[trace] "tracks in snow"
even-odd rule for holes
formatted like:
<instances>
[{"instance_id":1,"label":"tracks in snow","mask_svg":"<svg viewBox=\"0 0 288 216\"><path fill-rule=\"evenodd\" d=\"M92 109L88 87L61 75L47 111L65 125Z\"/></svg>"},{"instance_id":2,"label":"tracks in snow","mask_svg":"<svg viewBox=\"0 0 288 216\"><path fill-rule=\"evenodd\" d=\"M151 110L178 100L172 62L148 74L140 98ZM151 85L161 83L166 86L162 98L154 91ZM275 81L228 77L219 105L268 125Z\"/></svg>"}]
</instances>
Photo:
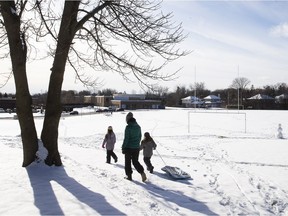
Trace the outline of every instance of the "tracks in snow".
<instances>
[{"instance_id":1,"label":"tracks in snow","mask_svg":"<svg viewBox=\"0 0 288 216\"><path fill-rule=\"evenodd\" d=\"M198 147L199 152L202 152L196 160L206 166L207 176L209 179L209 185L214 194L218 194L221 198L220 204L226 207L227 209L232 215L237 214L242 214L246 215L248 214L257 215L268 214L283 215L288 212L288 197L286 191L274 186L269 182L242 168L237 165L237 162L230 161L227 152L223 150L221 151L215 149L215 144L211 145L207 143ZM235 188L231 191L227 190L227 188ZM208 160L204 158L208 156Z\"/></svg>"}]
</instances>

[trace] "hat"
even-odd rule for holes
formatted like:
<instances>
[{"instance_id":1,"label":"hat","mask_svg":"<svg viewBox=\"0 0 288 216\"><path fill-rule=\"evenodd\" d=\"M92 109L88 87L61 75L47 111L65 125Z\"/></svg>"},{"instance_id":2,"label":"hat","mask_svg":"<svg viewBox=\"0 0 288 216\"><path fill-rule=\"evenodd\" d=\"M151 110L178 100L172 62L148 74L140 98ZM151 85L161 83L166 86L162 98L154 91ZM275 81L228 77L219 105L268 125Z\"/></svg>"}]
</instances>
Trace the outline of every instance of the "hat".
<instances>
[{"instance_id":1,"label":"hat","mask_svg":"<svg viewBox=\"0 0 288 216\"><path fill-rule=\"evenodd\" d=\"M110 126L109 125L108 130L113 130L112 126Z\"/></svg>"},{"instance_id":2,"label":"hat","mask_svg":"<svg viewBox=\"0 0 288 216\"><path fill-rule=\"evenodd\" d=\"M144 135L145 137L149 137L150 136L149 132L145 132Z\"/></svg>"},{"instance_id":3,"label":"hat","mask_svg":"<svg viewBox=\"0 0 288 216\"><path fill-rule=\"evenodd\" d=\"M132 117L133 119L133 114L134 113L130 112L126 115L126 122L128 122Z\"/></svg>"},{"instance_id":4,"label":"hat","mask_svg":"<svg viewBox=\"0 0 288 216\"><path fill-rule=\"evenodd\" d=\"M150 136L149 132L145 132L144 135L144 137L149 138Z\"/></svg>"}]
</instances>

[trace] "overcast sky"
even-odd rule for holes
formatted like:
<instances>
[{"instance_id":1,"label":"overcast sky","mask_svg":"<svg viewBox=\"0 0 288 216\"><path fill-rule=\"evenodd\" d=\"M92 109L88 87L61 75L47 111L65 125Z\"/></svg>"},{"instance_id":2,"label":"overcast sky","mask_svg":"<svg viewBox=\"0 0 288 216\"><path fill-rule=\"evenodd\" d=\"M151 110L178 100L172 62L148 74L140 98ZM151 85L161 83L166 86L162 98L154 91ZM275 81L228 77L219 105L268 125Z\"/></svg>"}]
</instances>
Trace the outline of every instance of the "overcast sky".
<instances>
[{"instance_id":1,"label":"overcast sky","mask_svg":"<svg viewBox=\"0 0 288 216\"><path fill-rule=\"evenodd\" d=\"M191 51L190 54L164 68L163 72L173 72L181 67L182 69L178 74L179 78L174 81L158 83L160 86L167 87L172 91L179 85L188 87L195 82L204 82L206 88L212 90L229 87L234 79L239 76L248 78L255 87L262 87L265 85L272 85L281 82L288 82L288 1L194 1L184 0L182 1L164 0L162 8L164 12L173 12L174 16L173 19L177 22L182 22L184 30L188 35L185 41L183 42L182 47ZM35 62L29 64L29 81L31 93L35 93L46 92L48 87L49 73L52 63L50 62ZM101 88L111 88L129 93L140 93L141 91L136 83L125 83L117 74L106 72L99 75L104 84ZM64 90L86 90L82 84L73 82L75 76L72 72L66 71L63 87ZM14 92L14 81L12 78L7 85L0 90L0 92ZM2 83L3 83L3 77L0 77Z\"/></svg>"}]
</instances>

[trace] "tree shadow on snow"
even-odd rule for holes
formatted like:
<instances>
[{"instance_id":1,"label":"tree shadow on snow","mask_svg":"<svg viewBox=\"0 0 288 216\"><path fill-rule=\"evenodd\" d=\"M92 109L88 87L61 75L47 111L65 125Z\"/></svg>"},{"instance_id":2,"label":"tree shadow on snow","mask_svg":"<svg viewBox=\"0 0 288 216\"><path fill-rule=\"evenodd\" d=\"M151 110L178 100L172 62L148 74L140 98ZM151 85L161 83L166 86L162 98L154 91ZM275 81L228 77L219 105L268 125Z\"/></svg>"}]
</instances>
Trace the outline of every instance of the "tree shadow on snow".
<instances>
[{"instance_id":1,"label":"tree shadow on snow","mask_svg":"<svg viewBox=\"0 0 288 216\"><path fill-rule=\"evenodd\" d=\"M65 190L76 197L81 203L79 203L79 209L83 208L82 203L88 206L96 211L101 215L125 215L124 213L109 204L103 195L90 190L83 185L78 182L73 178L67 175L64 167L51 167L39 165L38 164L34 166L33 165L26 168L34 194L34 205L40 210L39 215L65 215L59 203L63 200L58 200L55 194L51 183L54 182L62 186Z\"/></svg>"},{"instance_id":2,"label":"tree shadow on snow","mask_svg":"<svg viewBox=\"0 0 288 216\"><path fill-rule=\"evenodd\" d=\"M164 189L150 182L147 182L147 184L139 183L140 182L135 182L136 184L141 186L143 187L150 193L154 196L163 199L168 202L173 203L183 208L189 209L190 210L194 212L198 212L202 214L209 215L218 215L218 214L210 210L207 205L204 204L204 203L194 199L183 194L182 192L174 190L168 189Z\"/></svg>"}]
</instances>

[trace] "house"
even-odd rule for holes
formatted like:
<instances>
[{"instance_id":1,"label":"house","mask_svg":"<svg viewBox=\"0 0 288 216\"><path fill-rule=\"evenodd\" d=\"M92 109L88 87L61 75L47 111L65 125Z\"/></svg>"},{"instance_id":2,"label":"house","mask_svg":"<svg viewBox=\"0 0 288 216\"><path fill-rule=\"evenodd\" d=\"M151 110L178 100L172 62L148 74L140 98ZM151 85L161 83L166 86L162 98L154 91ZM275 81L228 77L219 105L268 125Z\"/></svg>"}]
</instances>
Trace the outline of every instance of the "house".
<instances>
[{"instance_id":1,"label":"house","mask_svg":"<svg viewBox=\"0 0 288 216\"><path fill-rule=\"evenodd\" d=\"M284 94L279 95L275 97L275 101L277 108L282 109L288 109L288 93L284 93Z\"/></svg>"},{"instance_id":2,"label":"house","mask_svg":"<svg viewBox=\"0 0 288 216\"><path fill-rule=\"evenodd\" d=\"M113 96L113 100L111 100L112 107L113 106L119 108L121 108L130 110L137 109L157 109L164 108L164 105L161 99L162 98L156 99L146 99L146 95L144 94L114 94Z\"/></svg>"},{"instance_id":3,"label":"house","mask_svg":"<svg viewBox=\"0 0 288 216\"><path fill-rule=\"evenodd\" d=\"M220 107L221 105L221 98L217 96L213 95L209 95L204 98L203 99L205 107Z\"/></svg>"},{"instance_id":4,"label":"house","mask_svg":"<svg viewBox=\"0 0 288 216\"><path fill-rule=\"evenodd\" d=\"M280 95L275 97L276 104L277 103L285 103L286 102L287 104L288 100L288 93L284 93L286 94L282 94Z\"/></svg>"},{"instance_id":5,"label":"house","mask_svg":"<svg viewBox=\"0 0 288 216\"><path fill-rule=\"evenodd\" d=\"M245 107L252 109L274 109L275 107L275 100L274 98L264 94L258 94L246 99L245 103Z\"/></svg>"},{"instance_id":6,"label":"house","mask_svg":"<svg viewBox=\"0 0 288 216\"><path fill-rule=\"evenodd\" d=\"M274 100L274 98L264 94L258 94L249 98L247 99L250 100Z\"/></svg>"},{"instance_id":7,"label":"house","mask_svg":"<svg viewBox=\"0 0 288 216\"><path fill-rule=\"evenodd\" d=\"M203 105L203 101L197 97L193 96L190 96L186 97L182 99L181 100L183 105L188 108L189 107L202 107Z\"/></svg>"}]
</instances>

